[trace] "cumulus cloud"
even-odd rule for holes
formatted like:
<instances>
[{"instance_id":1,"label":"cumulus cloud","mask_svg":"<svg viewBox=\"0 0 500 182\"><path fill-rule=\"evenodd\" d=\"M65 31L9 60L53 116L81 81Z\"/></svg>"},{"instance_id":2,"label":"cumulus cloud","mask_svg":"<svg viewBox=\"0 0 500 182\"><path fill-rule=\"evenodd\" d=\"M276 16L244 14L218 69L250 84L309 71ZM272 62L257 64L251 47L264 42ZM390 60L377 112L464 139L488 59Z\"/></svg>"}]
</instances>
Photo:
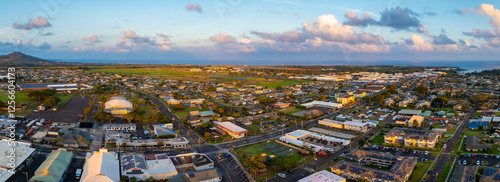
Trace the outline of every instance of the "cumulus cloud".
<instances>
[{"instance_id":1,"label":"cumulus cloud","mask_svg":"<svg viewBox=\"0 0 500 182\"><path fill-rule=\"evenodd\" d=\"M48 27L52 26L51 25L47 20L45 17L41 16L36 19L33 20L29 20L29 22L24 24L14 23L12 26L14 27L12 28L19 29L29 30L34 29L40 29Z\"/></svg>"},{"instance_id":2,"label":"cumulus cloud","mask_svg":"<svg viewBox=\"0 0 500 182\"><path fill-rule=\"evenodd\" d=\"M418 18L420 15L408 8L396 7L397 8L386 9L380 13L380 20L375 20L367 13L363 13L363 17L358 17L355 11L348 11L345 15L346 20L343 24L347 25L356 26L363 26L372 25L390 27L396 30L408 30L412 28L418 29L421 24Z\"/></svg>"},{"instance_id":3,"label":"cumulus cloud","mask_svg":"<svg viewBox=\"0 0 500 182\"><path fill-rule=\"evenodd\" d=\"M440 36L433 36L433 43L438 45L455 44L456 44L456 42L450 39L447 35L443 34L438 35Z\"/></svg>"},{"instance_id":4,"label":"cumulus cloud","mask_svg":"<svg viewBox=\"0 0 500 182\"><path fill-rule=\"evenodd\" d=\"M236 38L226 33L219 33L210 37L209 40L213 42L221 44L232 43L237 43Z\"/></svg>"},{"instance_id":5,"label":"cumulus cloud","mask_svg":"<svg viewBox=\"0 0 500 182\"><path fill-rule=\"evenodd\" d=\"M256 31L251 31L250 33L258 36L265 39L272 39L287 42L304 42L307 38L305 35L296 30L291 30L293 31L286 31L282 33L268 33Z\"/></svg>"},{"instance_id":6,"label":"cumulus cloud","mask_svg":"<svg viewBox=\"0 0 500 182\"><path fill-rule=\"evenodd\" d=\"M31 40L26 42L25 42L22 40L17 40L14 42L0 42L0 52L22 51L46 51L51 49L51 45L49 43L45 42L44 42L39 45L34 45Z\"/></svg>"},{"instance_id":7,"label":"cumulus cloud","mask_svg":"<svg viewBox=\"0 0 500 182\"><path fill-rule=\"evenodd\" d=\"M119 52L128 52L137 50L141 50L149 48L154 48L163 51L167 51L171 50L171 46L172 44L169 36L164 34L158 33L155 35L158 37L142 36L138 35L133 31L129 28L121 32L123 37L123 38L118 40L116 45L115 46ZM157 41L157 37L161 39L158 43Z\"/></svg>"},{"instance_id":8,"label":"cumulus cloud","mask_svg":"<svg viewBox=\"0 0 500 182\"><path fill-rule=\"evenodd\" d=\"M93 45L93 44L102 42L102 41L98 39L97 35L88 35L87 37L83 38L82 39L83 42L86 42Z\"/></svg>"},{"instance_id":9,"label":"cumulus cloud","mask_svg":"<svg viewBox=\"0 0 500 182\"><path fill-rule=\"evenodd\" d=\"M493 5L487 4L482 4L475 8L466 8L461 10L457 10L456 13L461 14L477 14L491 18L490 19L490 24L494 29L494 31L490 30L482 30L476 29L474 28L472 32L463 32L463 34L488 41L488 45L494 47L500 47L500 10L495 8Z\"/></svg>"},{"instance_id":10,"label":"cumulus cloud","mask_svg":"<svg viewBox=\"0 0 500 182\"><path fill-rule=\"evenodd\" d=\"M424 40L423 38L417 35L413 34L410 38L411 39L406 39L404 42L406 45L408 49L415 51L420 51L418 52L424 51L426 52L434 50L432 43L429 42Z\"/></svg>"},{"instance_id":11,"label":"cumulus cloud","mask_svg":"<svg viewBox=\"0 0 500 182\"><path fill-rule=\"evenodd\" d=\"M202 9L201 5L197 4L193 4L191 3L187 5L185 6L187 7L185 7L187 11L197 11L198 13L202 13Z\"/></svg>"}]
</instances>

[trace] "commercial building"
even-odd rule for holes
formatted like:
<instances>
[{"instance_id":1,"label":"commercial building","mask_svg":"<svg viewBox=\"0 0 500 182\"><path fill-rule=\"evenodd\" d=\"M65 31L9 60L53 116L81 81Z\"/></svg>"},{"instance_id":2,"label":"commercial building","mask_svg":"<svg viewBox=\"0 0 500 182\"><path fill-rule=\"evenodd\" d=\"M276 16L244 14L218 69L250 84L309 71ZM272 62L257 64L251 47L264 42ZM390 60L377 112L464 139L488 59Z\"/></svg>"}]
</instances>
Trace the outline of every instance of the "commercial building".
<instances>
[{"instance_id":1,"label":"commercial building","mask_svg":"<svg viewBox=\"0 0 500 182\"><path fill-rule=\"evenodd\" d=\"M122 171L121 174L130 177L134 177L138 179L139 180L143 180L149 178L149 174L145 160L143 156L141 155L122 155L121 160L121 167Z\"/></svg>"},{"instance_id":2,"label":"commercial building","mask_svg":"<svg viewBox=\"0 0 500 182\"><path fill-rule=\"evenodd\" d=\"M156 155L145 155L145 158L150 178L151 177L154 177L152 178L158 180L162 179L166 179L173 176L178 175L178 173L171 159L165 154L158 154Z\"/></svg>"},{"instance_id":3,"label":"commercial building","mask_svg":"<svg viewBox=\"0 0 500 182\"><path fill-rule=\"evenodd\" d=\"M57 84L47 84L46 86L50 89L56 89L58 91L72 91L77 90L79 89L77 84L67 84L59 83Z\"/></svg>"},{"instance_id":4,"label":"commercial building","mask_svg":"<svg viewBox=\"0 0 500 182\"><path fill-rule=\"evenodd\" d=\"M225 131L231 136L235 138L241 138L246 136L247 130L234 124L230 122L220 122L216 123L216 126L221 129Z\"/></svg>"},{"instance_id":5,"label":"commercial building","mask_svg":"<svg viewBox=\"0 0 500 182\"><path fill-rule=\"evenodd\" d=\"M187 170L189 169L198 171L203 170L209 169L214 167L214 163L209 157L204 154L196 153L188 153L184 154L180 154L175 156L170 156L170 158L174 165L176 169L181 170Z\"/></svg>"},{"instance_id":6,"label":"commercial building","mask_svg":"<svg viewBox=\"0 0 500 182\"><path fill-rule=\"evenodd\" d=\"M280 137L279 140L285 143L297 146L297 147L301 147L306 146L316 152L323 150L334 151L334 149L327 147L309 143L306 141L310 141L311 137L313 139L319 139L338 144L342 146L348 145L350 141L348 140L338 138L325 135L312 132L304 130L295 130L295 131L288 133L284 136Z\"/></svg>"},{"instance_id":7,"label":"commercial building","mask_svg":"<svg viewBox=\"0 0 500 182\"><path fill-rule=\"evenodd\" d=\"M331 172L324 170L317 172L299 180L297 181L300 182L346 182L346 179Z\"/></svg>"},{"instance_id":8,"label":"commercial building","mask_svg":"<svg viewBox=\"0 0 500 182\"><path fill-rule=\"evenodd\" d=\"M369 124L367 123L358 122L352 121L339 121L327 119L323 119L318 121L318 124L322 125L339 129L342 129L355 131L362 132L366 132L368 129Z\"/></svg>"},{"instance_id":9,"label":"commercial building","mask_svg":"<svg viewBox=\"0 0 500 182\"><path fill-rule=\"evenodd\" d=\"M341 94L341 95L336 96L336 100L337 102L343 104L341 105L345 105L347 104L355 101L355 99L354 95L345 94Z\"/></svg>"},{"instance_id":10,"label":"commercial building","mask_svg":"<svg viewBox=\"0 0 500 182\"><path fill-rule=\"evenodd\" d=\"M401 128L394 128L388 132L384 137L384 143L408 146L414 146L422 148L434 148L438 142L438 140L443 132L438 131L420 130Z\"/></svg>"},{"instance_id":11,"label":"commercial building","mask_svg":"<svg viewBox=\"0 0 500 182\"><path fill-rule=\"evenodd\" d=\"M96 151L90 156L89 154L86 158L82 173L80 182L113 182L120 181L120 168L119 163L116 152L111 152L104 148L102 148L98 151Z\"/></svg>"},{"instance_id":12,"label":"commercial building","mask_svg":"<svg viewBox=\"0 0 500 182\"><path fill-rule=\"evenodd\" d=\"M58 149L60 150L53 151L49 154L45 161L41 164L35 172L33 177L28 181L33 182L59 182L63 181L66 175L66 172L72 160L73 154L63 149Z\"/></svg>"},{"instance_id":13,"label":"commercial building","mask_svg":"<svg viewBox=\"0 0 500 182\"><path fill-rule=\"evenodd\" d=\"M169 178L169 182L217 182L221 181L221 177L219 175L217 168L209 168L211 169L207 169L198 171L192 171L186 172L181 175L177 176L173 178Z\"/></svg>"},{"instance_id":14,"label":"commercial building","mask_svg":"<svg viewBox=\"0 0 500 182\"><path fill-rule=\"evenodd\" d=\"M124 139L116 139L116 146L120 148L120 147L124 146L137 148L141 148L145 145L148 147L158 147L158 143L160 142L164 144L165 146L163 147L172 148L186 148L190 141L183 137L178 137L180 138L159 139L150 139L134 140L130 141L128 138Z\"/></svg>"},{"instance_id":15,"label":"commercial building","mask_svg":"<svg viewBox=\"0 0 500 182\"><path fill-rule=\"evenodd\" d=\"M301 104L301 106L303 106L307 108L316 107L322 107L335 109L342 108L342 104L330 102L318 101L314 100L316 101L314 101L307 103Z\"/></svg>"},{"instance_id":16,"label":"commercial building","mask_svg":"<svg viewBox=\"0 0 500 182\"><path fill-rule=\"evenodd\" d=\"M366 179L373 182L377 181L394 182L404 182L408 180L417 164L417 157L409 156L396 156L389 153L378 153L365 150L356 149L344 156L351 161L356 161L354 162L348 162L345 160L335 164L336 165L331 166L331 171L336 174L351 180ZM380 170L382 169L367 167L372 165L380 167L389 168L389 170Z\"/></svg>"},{"instance_id":17,"label":"commercial building","mask_svg":"<svg viewBox=\"0 0 500 182\"><path fill-rule=\"evenodd\" d=\"M134 123L130 124L103 124L103 129L106 131L112 131L123 130L127 130L131 132L135 132L136 130L136 124L132 124Z\"/></svg>"},{"instance_id":18,"label":"commercial building","mask_svg":"<svg viewBox=\"0 0 500 182\"><path fill-rule=\"evenodd\" d=\"M424 121L424 117L422 116L414 115L408 120L407 121L407 125L410 127L412 127L416 125L416 127L420 127L420 126L423 122Z\"/></svg>"},{"instance_id":19,"label":"commercial building","mask_svg":"<svg viewBox=\"0 0 500 182\"><path fill-rule=\"evenodd\" d=\"M131 102L126 100L124 97L118 96L114 96L107 102L105 104L105 111L114 115L123 115L128 113L132 111L133 107L132 103Z\"/></svg>"},{"instance_id":20,"label":"commercial building","mask_svg":"<svg viewBox=\"0 0 500 182\"><path fill-rule=\"evenodd\" d=\"M13 174L7 170L11 170L15 171L26 163L30 163L35 150L30 143L15 141L10 141L3 138L0 142L0 181L7 181ZM11 162L12 159L15 162Z\"/></svg>"}]
</instances>

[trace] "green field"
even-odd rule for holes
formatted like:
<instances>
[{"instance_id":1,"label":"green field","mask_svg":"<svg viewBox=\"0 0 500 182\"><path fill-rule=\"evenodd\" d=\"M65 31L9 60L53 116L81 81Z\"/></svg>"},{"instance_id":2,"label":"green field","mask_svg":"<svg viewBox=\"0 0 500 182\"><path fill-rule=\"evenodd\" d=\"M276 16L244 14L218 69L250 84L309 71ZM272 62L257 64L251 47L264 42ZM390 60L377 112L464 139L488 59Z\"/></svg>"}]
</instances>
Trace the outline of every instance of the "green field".
<instances>
[{"instance_id":1,"label":"green field","mask_svg":"<svg viewBox=\"0 0 500 182\"><path fill-rule=\"evenodd\" d=\"M199 73L179 70L170 69L156 68L126 68L118 69L112 68L109 68L105 69L92 69L85 72L90 73L96 73L96 72L100 73L104 73L123 74L144 75L199 75Z\"/></svg>"},{"instance_id":2,"label":"green field","mask_svg":"<svg viewBox=\"0 0 500 182\"><path fill-rule=\"evenodd\" d=\"M264 83L258 83L254 85L262 86L270 88L274 88L280 86L284 86L291 85L297 83L311 82L312 81L298 80L291 80L287 81L276 82Z\"/></svg>"},{"instance_id":3,"label":"green field","mask_svg":"<svg viewBox=\"0 0 500 182\"><path fill-rule=\"evenodd\" d=\"M260 130L261 127L258 125L252 124L250 125L246 125L245 128L247 128L253 131L257 131Z\"/></svg>"},{"instance_id":4,"label":"green field","mask_svg":"<svg viewBox=\"0 0 500 182\"><path fill-rule=\"evenodd\" d=\"M192 108L186 108L185 110L174 112L175 115L180 119L185 119L187 115L188 115L190 111L207 111L206 109Z\"/></svg>"},{"instance_id":5,"label":"green field","mask_svg":"<svg viewBox=\"0 0 500 182\"><path fill-rule=\"evenodd\" d=\"M274 141L269 141L271 142L265 142L249 146L236 149L236 151L246 154L256 154L260 155L260 154L264 153L268 155L272 155L279 156L263 148L262 147L262 146L275 143ZM299 160L305 157L298 152L294 152L291 156L296 159Z\"/></svg>"},{"instance_id":6,"label":"green field","mask_svg":"<svg viewBox=\"0 0 500 182\"><path fill-rule=\"evenodd\" d=\"M430 160L426 163L422 162L417 162L417 164L414 169L411 176L410 177L409 182L419 182L428 170L433 161L434 160Z\"/></svg>"},{"instance_id":7,"label":"green field","mask_svg":"<svg viewBox=\"0 0 500 182\"><path fill-rule=\"evenodd\" d=\"M61 107L64 106L65 103L73 97L77 95L57 95L57 97L61 99L60 105Z\"/></svg>"},{"instance_id":8,"label":"green field","mask_svg":"<svg viewBox=\"0 0 500 182\"><path fill-rule=\"evenodd\" d=\"M26 92L16 92L15 95L15 99L16 103L19 103L24 104L28 103L31 99L27 96L29 94ZM9 95L7 91L2 91L4 92L0 92L0 101L4 102L5 103L9 101Z\"/></svg>"},{"instance_id":9,"label":"green field","mask_svg":"<svg viewBox=\"0 0 500 182\"><path fill-rule=\"evenodd\" d=\"M464 130L461 135L470 136L478 136L485 135L484 132L486 131L478 131Z\"/></svg>"},{"instance_id":10,"label":"green field","mask_svg":"<svg viewBox=\"0 0 500 182\"><path fill-rule=\"evenodd\" d=\"M384 143L384 135L382 134L378 134L380 135L377 135L374 139L369 142L376 145L382 145L380 144Z\"/></svg>"},{"instance_id":11,"label":"green field","mask_svg":"<svg viewBox=\"0 0 500 182\"><path fill-rule=\"evenodd\" d=\"M152 106L147 105L143 105L138 107L142 109L146 112L145 113L143 116L145 118L149 118L153 116L155 113L156 115L156 110L157 112L156 108L155 108Z\"/></svg>"}]
</instances>

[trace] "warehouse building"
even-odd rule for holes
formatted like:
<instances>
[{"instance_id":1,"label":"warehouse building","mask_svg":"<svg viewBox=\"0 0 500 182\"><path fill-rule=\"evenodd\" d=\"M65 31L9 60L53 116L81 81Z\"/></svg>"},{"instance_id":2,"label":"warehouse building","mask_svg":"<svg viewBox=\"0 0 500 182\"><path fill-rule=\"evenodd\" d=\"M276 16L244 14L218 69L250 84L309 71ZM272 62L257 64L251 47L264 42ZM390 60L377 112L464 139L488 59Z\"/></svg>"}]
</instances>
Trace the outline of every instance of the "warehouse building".
<instances>
[{"instance_id":1,"label":"warehouse building","mask_svg":"<svg viewBox=\"0 0 500 182\"><path fill-rule=\"evenodd\" d=\"M66 172L72 160L73 154L63 149L58 149L60 150L53 151L49 154L45 161L41 164L35 172L33 177L28 181L33 182L59 182L63 181L66 175Z\"/></svg>"},{"instance_id":2,"label":"warehouse building","mask_svg":"<svg viewBox=\"0 0 500 182\"><path fill-rule=\"evenodd\" d=\"M120 168L116 153L108 151L106 148L102 148L98 151L96 151L90 156L89 154L86 158L86 161L84 165L80 182L113 182L120 181Z\"/></svg>"},{"instance_id":3,"label":"warehouse building","mask_svg":"<svg viewBox=\"0 0 500 182\"><path fill-rule=\"evenodd\" d=\"M246 136L247 130L234 124L230 122L219 122L215 125L217 125L217 127L225 131L231 136L235 138L241 138Z\"/></svg>"}]
</instances>

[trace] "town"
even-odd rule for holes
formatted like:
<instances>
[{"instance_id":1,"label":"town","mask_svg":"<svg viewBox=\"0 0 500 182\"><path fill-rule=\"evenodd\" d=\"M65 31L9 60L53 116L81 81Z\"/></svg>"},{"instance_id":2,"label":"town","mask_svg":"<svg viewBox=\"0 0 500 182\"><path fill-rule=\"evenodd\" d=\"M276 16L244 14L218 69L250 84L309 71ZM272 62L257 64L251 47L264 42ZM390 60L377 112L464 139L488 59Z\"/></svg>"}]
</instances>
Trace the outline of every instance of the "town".
<instances>
[{"instance_id":1,"label":"town","mask_svg":"<svg viewBox=\"0 0 500 182\"><path fill-rule=\"evenodd\" d=\"M9 87L8 76L4 76L0 85L0 125L3 138L0 142L0 181L120 181L124 182L149 181L231 181L326 181L342 182L349 181L383 181L390 182L413 181L489 181L500 180L500 117L499 79L495 76L467 73L456 67L392 66L258 66L236 65L147 65L32 67L17 68L15 74L15 117L8 117ZM0 75L6 75L8 70L1 70ZM15 127L14 137L9 126ZM15 149L14 157L10 156L11 149Z\"/></svg>"}]
</instances>

